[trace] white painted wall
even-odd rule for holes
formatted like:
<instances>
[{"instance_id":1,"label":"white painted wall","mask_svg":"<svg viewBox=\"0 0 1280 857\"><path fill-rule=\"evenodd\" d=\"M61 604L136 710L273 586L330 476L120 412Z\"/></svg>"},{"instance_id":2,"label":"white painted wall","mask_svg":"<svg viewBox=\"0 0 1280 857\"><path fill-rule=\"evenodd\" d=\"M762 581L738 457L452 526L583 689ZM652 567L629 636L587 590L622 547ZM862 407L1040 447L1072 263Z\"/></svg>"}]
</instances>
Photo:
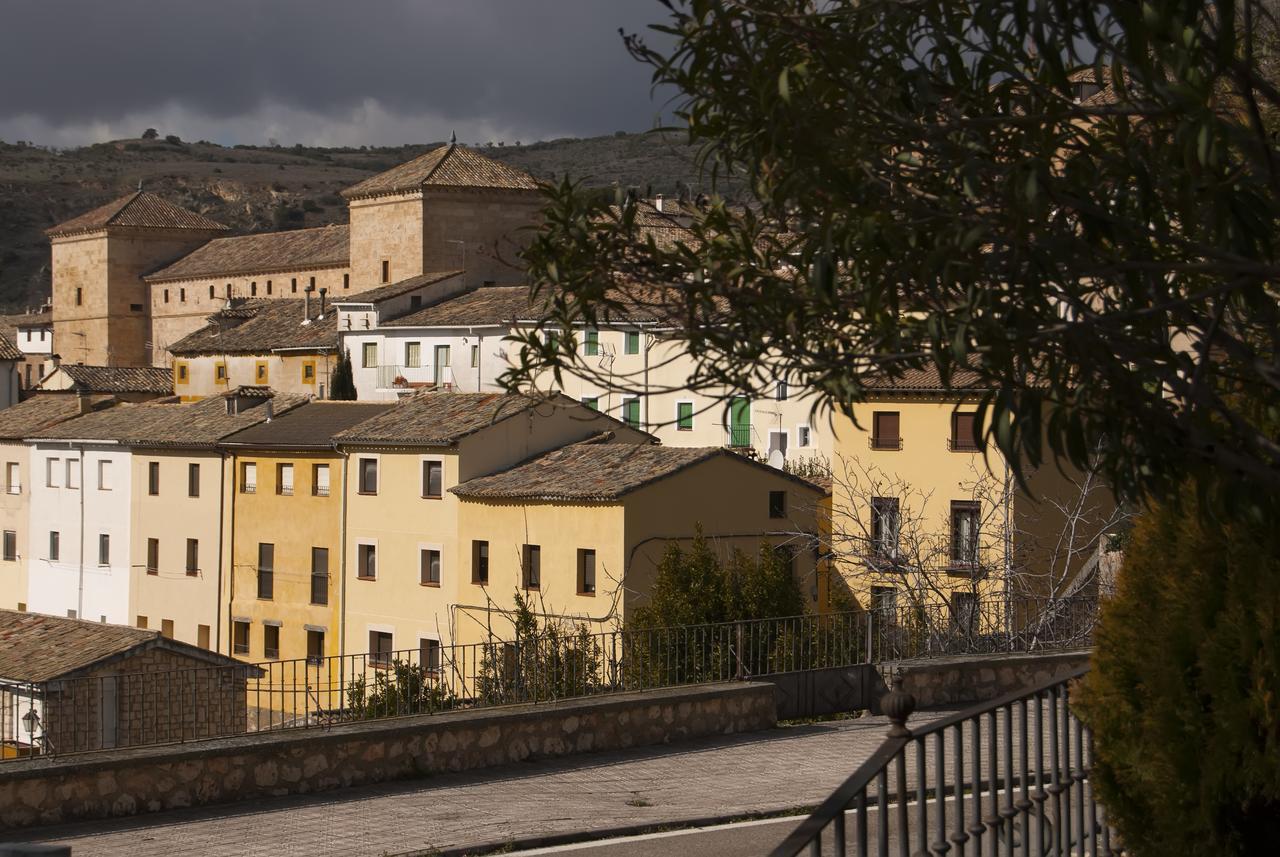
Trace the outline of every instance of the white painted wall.
<instances>
[{"instance_id":1,"label":"white painted wall","mask_svg":"<svg viewBox=\"0 0 1280 857\"><path fill-rule=\"evenodd\" d=\"M19 350L26 354L48 355L53 353L53 334L52 325L43 326L18 327L17 340L15 344Z\"/></svg>"},{"instance_id":2,"label":"white painted wall","mask_svg":"<svg viewBox=\"0 0 1280 857\"><path fill-rule=\"evenodd\" d=\"M362 400L396 400L397 392L392 383L398 374L411 383L430 383L435 379L436 346L449 345L449 368L443 375L460 392L498 391L497 378L506 368L506 354L512 343L503 342L507 328L408 328L384 327L367 331L357 330L341 333L341 345L350 352L358 398ZM420 358L418 367L407 366L406 343L418 342ZM375 366L364 367L364 343L375 343L377 350ZM478 366L472 366L472 346L478 347L477 358Z\"/></svg>"},{"instance_id":3,"label":"white painted wall","mask_svg":"<svg viewBox=\"0 0 1280 857\"><path fill-rule=\"evenodd\" d=\"M61 444L36 442L32 445L30 476L30 515L28 535L28 610L66 617L73 609L80 618L132 625L135 618L129 615L130 557L131 464L129 450L106 444ZM110 564L99 565L99 534L110 535ZM50 531L59 532L59 559L50 559ZM99 483L101 461L108 461L109 479L104 487ZM76 487L67 486L68 461L79 477ZM50 479L50 461L55 459L54 478Z\"/></svg>"}]
</instances>

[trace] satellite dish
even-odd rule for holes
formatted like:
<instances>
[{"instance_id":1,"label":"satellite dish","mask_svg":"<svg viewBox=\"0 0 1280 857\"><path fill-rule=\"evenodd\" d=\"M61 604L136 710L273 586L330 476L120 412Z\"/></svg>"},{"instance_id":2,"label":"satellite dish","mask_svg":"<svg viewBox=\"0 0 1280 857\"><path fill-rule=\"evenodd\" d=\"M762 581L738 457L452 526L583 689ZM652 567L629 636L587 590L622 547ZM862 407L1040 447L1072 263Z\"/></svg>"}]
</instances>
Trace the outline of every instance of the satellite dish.
<instances>
[{"instance_id":1,"label":"satellite dish","mask_svg":"<svg viewBox=\"0 0 1280 857\"><path fill-rule=\"evenodd\" d=\"M768 456L767 462L770 466L780 470L784 469L785 459L785 455L780 449L776 448L771 450Z\"/></svg>"}]
</instances>

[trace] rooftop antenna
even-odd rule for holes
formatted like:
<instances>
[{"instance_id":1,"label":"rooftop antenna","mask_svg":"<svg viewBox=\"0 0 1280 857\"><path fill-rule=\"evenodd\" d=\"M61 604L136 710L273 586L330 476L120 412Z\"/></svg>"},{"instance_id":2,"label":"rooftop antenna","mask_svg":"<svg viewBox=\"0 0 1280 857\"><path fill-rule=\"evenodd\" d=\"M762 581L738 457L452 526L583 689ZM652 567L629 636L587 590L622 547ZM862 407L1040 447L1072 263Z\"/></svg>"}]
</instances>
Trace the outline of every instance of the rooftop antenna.
<instances>
[{"instance_id":1,"label":"rooftop antenna","mask_svg":"<svg viewBox=\"0 0 1280 857\"><path fill-rule=\"evenodd\" d=\"M456 130L452 132L451 131L450 145L456 145Z\"/></svg>"},{"instance_id":2,"label":"rooftop antenna","mask_svg":"<svg viewBox=\"0 0 1280 857\"><path fill-rule=\"evenodd\" d=\"M137 189L140 193L143 189L143 180L140 178L137 185Z\"/></svg>"}]
</instances>

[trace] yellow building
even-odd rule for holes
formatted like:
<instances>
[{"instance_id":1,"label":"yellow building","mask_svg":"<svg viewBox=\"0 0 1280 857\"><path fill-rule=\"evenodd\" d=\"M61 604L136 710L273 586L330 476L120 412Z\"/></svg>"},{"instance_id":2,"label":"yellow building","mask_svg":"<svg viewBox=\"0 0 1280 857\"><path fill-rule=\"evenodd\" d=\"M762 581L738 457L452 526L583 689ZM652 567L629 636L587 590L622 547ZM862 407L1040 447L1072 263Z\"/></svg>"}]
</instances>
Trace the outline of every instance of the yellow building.
<instances>
[{"instance_id":1,"label":"yellow building","mask_svg":"<svg viewBox=\"0 0 1280 857\"><path fill-rule=\"evenodd\" d=\"M480 642L490 635L509 640L512 630L508 616L517 589L529 597L535 612L569 617L600 631L614 626L645 600L668 543L691 544L697 527L724 556L736 548L752 556L764 543L786 552L804 593L816 599L815 547L823 490L809 482L724 449L613 444L586 441L550 452L496 474L469 479L451 490L460 500L458 534L468 561L457 578L456 632L462 642Z\"/></svg>"},{"instance_id":2,"label":"yellow building","mask_svg":"<svg viewBox=\"0 0 1280 857\"><path fill-rule=\"evenodd\" d=\"M461 482L505 468L551 449L607 432L609 441L630 444L649 444L652 437L562 396L541 402L521 396L489 393L426 392L405 399L386 412L336 435L343 455L347 513L345 651L351 653L427 648L454 640L456 600L461 596L474 600L469 574L470 541L460 536L459 501L450 490Z\"/></svg>"}]
</instances>

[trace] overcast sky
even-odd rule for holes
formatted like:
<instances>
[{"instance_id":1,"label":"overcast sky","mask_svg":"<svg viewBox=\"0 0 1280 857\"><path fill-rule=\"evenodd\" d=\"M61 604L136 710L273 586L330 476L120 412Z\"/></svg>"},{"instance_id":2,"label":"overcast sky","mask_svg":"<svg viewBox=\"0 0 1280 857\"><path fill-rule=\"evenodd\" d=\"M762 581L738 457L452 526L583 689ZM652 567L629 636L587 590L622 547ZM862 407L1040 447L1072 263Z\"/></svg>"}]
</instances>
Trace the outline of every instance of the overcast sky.
<instances>
[{"instance_id":1,"label":"overcast sky","mask_svg":"<svg viewBox=\"0 0 1280 857\"><path fill-rule=\"evenodd\" d=\"M617 29L633 32L662 19L664 8L652 0L123 0L6 0L0 8L0 139L64 146L137 136L148 126L190 140L206 139L229 144L396 145L445 139L455 129L461 142L523 141L651 128L660 105L649 94L649 69L633 61L624 50Z\"/></svg>"}]
</instances>

